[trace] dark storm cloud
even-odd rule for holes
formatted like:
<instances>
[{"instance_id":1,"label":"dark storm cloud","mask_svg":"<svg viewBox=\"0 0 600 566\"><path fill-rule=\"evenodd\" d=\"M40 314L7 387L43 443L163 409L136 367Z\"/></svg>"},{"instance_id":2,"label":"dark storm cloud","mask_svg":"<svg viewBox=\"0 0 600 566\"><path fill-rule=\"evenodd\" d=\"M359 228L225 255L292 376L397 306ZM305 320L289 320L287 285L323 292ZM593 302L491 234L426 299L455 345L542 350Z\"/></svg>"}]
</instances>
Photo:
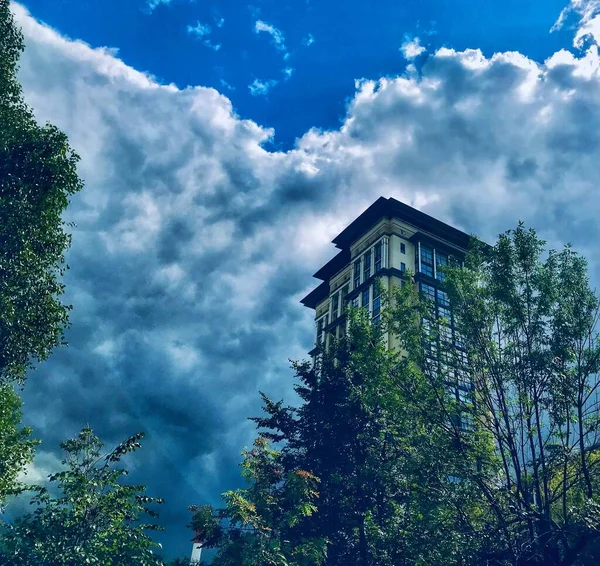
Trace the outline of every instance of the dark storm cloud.
<instances>
[{"instance_id":1,"label":"dark storm cloud","mask_svg":"<svg viewBox=\"0 0 600 566\"><path fill-rule=\"evenodd\" d=\"M598 56L593 50L575 57L562 53L541 66L514 52L486 59L477 51L456 52L446 49L430 56L420 74L360 84L340 131L311 130L287 153L264 150L272 132L235 115L229 100L212 89L167 87L125 65L111 53L63 38L14 5L28 42L20 70L26 96L40 121L50 120L64 130L82 158L80 169L87 186L68 209L68 220L76 221L67 277L67 298L74 306L68 348L58 351L30 377L25 393L25 417L45 442L30 476L41 477L55 466L58 443L88 423L111 445L142 429L149 435L133 463L135 481L148 483L150 493L167 499L162 515L170 554L188 553L190 535L185 529L189 503L216 502L220 493L239 484L239 451L252 440L253 426L246 418L260 413L259 389L276 398L294 399L288 358L302 358L314 339L310 312L297 302L315 284L310 275L335 252L328 241L378 196L393 196L490 240L521 218L539 229L554 245L571 239L598 266L596 207L598 168L593 156L598 150Z\"/></svg>"}]
</instances>

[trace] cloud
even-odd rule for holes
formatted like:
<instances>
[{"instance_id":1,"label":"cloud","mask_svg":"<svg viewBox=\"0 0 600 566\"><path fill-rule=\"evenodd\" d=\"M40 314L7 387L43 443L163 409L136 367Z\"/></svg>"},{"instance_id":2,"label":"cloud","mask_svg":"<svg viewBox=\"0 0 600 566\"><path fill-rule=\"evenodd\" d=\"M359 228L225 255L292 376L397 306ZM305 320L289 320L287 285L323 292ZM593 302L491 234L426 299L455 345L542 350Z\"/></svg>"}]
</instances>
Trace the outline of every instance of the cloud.
<instances>
[{"instance_id":1,"label":"cloud","mask_svg":"<svg viewBox=\"0 0 600 566\"><path fill-rule=\"evenodd\" d=\"M426 48L420 44L420 39L417 37L413 38L405 37L405 41L400 48L400 50L403 54L404 58L408 60L412 60L421 54L426 51Z\"/></svg>"},{"instance_id":2,"label":"cloud","mask_svg":"<svg viewBox=\"0 0 600 566\"><path fill-rule=\"evenodd\" d=\"M203 24L198 20L195 26L189 25L187 26L187 30L188 34L193 35L200 38L211 34L212 30L210 26L211 25Z\"/></svg>"},{"instance_id":3,"label":"cloud","mask_svg":"<svg viewBox=\"0 0 600 566\"><path fill-rule=\"evenodd\" d=\"M306 37L302 40L302 44L307 47L311 45L315 42L315 38L314 37L310 32L307 37Z\"/></svg>"},{"instance_id":4,"label":"cloud","mask_svg":"<svg viewBox=\"0 0 600 566\"><path fill-rule=\"evenodd\" d=\"M335 253L330 240L379 195L392 196L489 241L522 218L555 247L569 240L590 259L590 272L600 284L597 205L600 99L600 63L596 45L574 54L562 49L541 64L513 51L486 57L478 50L441 49L431 54L417 74L358 82L339 130L310 129L287 151L269 151L264 147L276 133L236 114L228 98L212 88L167 86L121 62L109 49L93 49L36 22L20 4L11 4L27 38L19 75L27 98L41 123L49 120L63 129L81 156L80 171L87 187L72 199L66 220L76 222L65 283L73 309L68 348L62 348L30 375L24 394L24 419L44 441L39 469L47 469L61 442L89 423L110 446L140 429L149 434L134 461L133 481L148 484L150 494L166 497L161 520L169 529L162 540L173 556L189 551L188 503L216 503L220 493L239 484L239 451L251 442L254 427L245 419L260 412L259 391L294 400L287 358L302 358L315 339L311 313L297 302L315 284L310 275Z\"/></svg>"},{"instance_id":5,"label":"cloud","mask_svg":"<svg viewBox=\"0 0 600 566\"><path fill-rule=\"evenodd\" d=\"M235 90L235 87L233 86L225 80L224 79L220 79L219 82L223 88L224 87L227 90L231 91Z\"/></svg>"},{"instance_id":6,"label":"cloud","mask_svg":"<svg viewBox=\"0 0 600 566\"><path fill-rule=\"evenodd\" d=\"M274 46L279 50L283 52L287 55L287 52L285 44L284 35L280 30L272 25L265 22L261 20L256 20L254 30L256 34L260 34L262 32L266 33L271 36L271 41Z\"/></svg>"},{"instance_id":7,"label":"cloud","mask_svg":"<svg viewBox=\"0 0 600 566\"><path fill-rule=\"evenodd\" d=\"M215 24L218 28L222 28L225 22L225 19L222 17L216 17L215 20Z\"/></svg>"},{"instance_id":8,"label":"cloud","mask_svg":"<svg viewBox=\"0 0 600 566\"><path fill-rule=\"evenodd\" d=\"M558 18L550 30L552 32L559 30L563 27L568 17L572 14L576 14L579 18L578 26L573 41L573 45L578 48L582 48L586 39L590 39L600 45L600 0L571 0L570 4L562 10Z\"/></svg>"},{"instance_id":9,"label":"cloud","mask_svg":"<svg viewBox=\"0 0 600 566\"><path fill-rule=\"evenodd\" d=\"M147 0L146 5L149 12L153 12L159 5L170 5L170 4L172 0Z\"/></svg>"},{"instance_id":10,"label":"cloud","mask_svg":"<svg viewBox=\"0 0 600 566\"><path fill-rule=\"evenodd\" d=\"M290 67L287 67L283 69L284 80L286 80L290 79L294 71L294 68Z\"/></svg>"},{"instance_id":11,"label":"cloud","mask_svg":"<svg viewBox=\"0 0 600 566\"><path fill-rule=\"evenodd\" d=\"M187 29L188 34L194 36L198 39L202 40L202 43L206 46L216 51L220 50L221 46L221 43L216 44L211 41L208 37L212 32L211 26L207 24L203 24L198 20L195 26L189 25L188 24Z\"/></svg>"},{"instance_id":12,"label":"cloud","mask_svg":"<svg viewBox=\"0 0 600 566\"><path fill-rule=\"evenodd\" d=\"M278 81L273 79L263 80L255 78L254 80L248 87L252 96L263 96L267 95L272 88L278 84Z\"/></svg>"}]
</instances>

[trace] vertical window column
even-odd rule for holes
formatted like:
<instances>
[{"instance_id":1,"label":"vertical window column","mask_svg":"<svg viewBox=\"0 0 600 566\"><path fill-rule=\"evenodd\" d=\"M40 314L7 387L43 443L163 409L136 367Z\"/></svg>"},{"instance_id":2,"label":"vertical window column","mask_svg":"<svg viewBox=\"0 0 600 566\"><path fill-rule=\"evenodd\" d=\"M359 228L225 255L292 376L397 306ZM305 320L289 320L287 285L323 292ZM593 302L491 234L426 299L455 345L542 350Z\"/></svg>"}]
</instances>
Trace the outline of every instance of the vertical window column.
<instances>
[{"instance_id":1,"label":"vertical window column","mask_svg":"<svg viewBox=\"0 0 600 566\"><path fill-rule=\"evenodd\" d=\"M382 254L383 242L379 241L374 247L374 272L376 273L382 269Z\"/></svg>"},{"instance_id":2,"label":"vertical window column","mask_svg":"<svg viewBox=\"0 0 600 566\"><path fill-rule=\"evenodd\" d=\"M389 239L388 237L384 237L382 241L382 267L385 268L389 267L389 261L388 257L389 251Z\"/></svg>"},{"instance_id":3,"label":"vertical window column","mask_svg":"<svg viewBox=\"0 0 600 566\"><path fill-rule=\"evenodd\" d=\"M378 285L373 285L373 299L372 316L372 320L373 324L379 324L381 317L381 294Z\"/></svg>"},{"instance_id":4,"label":"vertical window column","mask_svg":"<svg viewBox=\"0 0 600 566\"><path fill-rule=\"evenodd\" d=\"M353 266L353 289L356 289L359 285L360 287L361 279L361 261L362 260L358 259L354 261Z\"/></svg>"},{"instance_id":5,"label":"vertical window column","mask_svg":"<svg viewBox=\"0 0 600 566\"><path fill-rule=\"evenodd\" d=\"M369 279L371 275L372 251L372 249L368 249L365 253L363 257L364 273L363 282Z\"/></svg>"},{"instance_id":6,"label":"vertical window column","mask_svg":"<svg viewBox=\"0 0 600 566\"><path fill-rule=\"evenodd\" d=\"M361 306L362 308L366 308L367 312L370 312L370 286L363 290L361 298Z\"/></svg>"}]
</instances>

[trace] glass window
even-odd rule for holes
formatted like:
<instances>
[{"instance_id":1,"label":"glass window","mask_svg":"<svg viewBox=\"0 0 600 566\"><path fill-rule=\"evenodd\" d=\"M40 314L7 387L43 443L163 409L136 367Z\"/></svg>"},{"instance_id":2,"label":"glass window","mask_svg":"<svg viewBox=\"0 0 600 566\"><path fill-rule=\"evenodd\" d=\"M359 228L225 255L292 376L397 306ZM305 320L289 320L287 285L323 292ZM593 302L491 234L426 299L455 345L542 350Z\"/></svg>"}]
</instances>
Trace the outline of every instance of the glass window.
<instances>
[{"instance_id":1,"label":"glass window","mask_svg":"<svg viewBox=\"0 0 600 566\"><path fill-rule=\"evenodd\" d=\"M434 273L433 266L433 249L428 246L421 245L421 272L432 277Z\"/></svg>"},{"instance_id":2,"label":"glass window","mask_svg":"<svg viewBox=\"0 0 600 566\"><path fill-rule=\"evenodd\" d=\"M459 401L462 403L470 403L471 399L471 397L470 392L461 388L458 389L458 393Z\"/></svg>"},{"instance_id":3,"label":"glass window","mask_svg":"<svg viewBox=\"0 0 600 566\"><path fill-rule=\"evenodd\" d=\"M332 298L332 320L334 320L338 317L339 313L340 299L340 293L335 293Z\"/></svg>"},{"instance_id":4,"label":"glass window","mask_svg":"<svg viewBox=\"0 0 600 566\"><path fill-rule=\"evenodd\" d=\"M366 281L370 278L371 274L371 258L372 254L370 248L364 255L364 281Z\"/></svg>"},{"instance_id":5,"label":"glass window","mask_svg":"<svg viewBox=\"0 0 600 566\"><path fill-rule=\"evenodd\" d=\"M472 415L464 411L461 415L461 422L460 420L461 429L465 431L469 431L473 430L473 420Z\"/></svg>"},{"instance_id":6,"label":"glass window","mask_svg":"<svg viewBox=\"0 0 600 566\"><path fill-rule=\"evenodd\" d=\"M354 308L359 308L360 304L359 305L360 298L361 297L357 296L352 300L352 304Z\"/></svg>"},{"instance_id":7,"label":"glass window","mask_svg":"<svg viewBox=\"0 0 600 566\"><path fill-rule=\"evenodd\" d=\"M343 314L346 310L347 305L348 301L347 297L349 290L349 286L347 283L342 289L341 293L342 303L342 312Z\"/></svg>"},{"instance_id":8,"label":"glass window","mask_svg":"<svg viewBox=\"0 0 600 566\"><path fill-rule=\"evenodd\" d=\"M403 272L406 270L406 266L405 263L401 262L400 270Z\"/></svg>"},{"instance_id":9,"label":"glass window","mask_svg":"<svg viewBox=\"0 0 600 566\"><path fill-rule=\"evenodd\" d=\"M440 266L448 266L448 255L442 252L436 251L436 279L443 281L446 275L440 271Z\"/></svg>"},{"instance_id":10,"label":"glass window","mask_svg":"<svg viewBox=\"0 0 600 566\"><path fill-rule=\"evenodd\" d=\"M362 307L367 309L368 311L370 308L370 288L366 288L362 293L361 304Z\"/></svg>"},{"instance_id":11,"label":"glass window","mask_svg":"<svg viewBox=\"0 0 600 566\"><path fill-rule=\"evenodd\" d=\"M462 371L458 371L458 387L466 390L470 390L471 388L471 384L469 376L466 372Z\"/></svg>"},{"instance_id":12,"label":"glass window","mask_svg":"<svg viewBox=\"0 0 600 566\"><path fill-rule=\"evenodd\" d=\"M375 260L374 259L375 265L375 269L374 267L375 272L378 272L382 267L382 243L381 241L376 244L374 248Z\"/></svg>"},{"instance_id":13,"label":"glass window","mask_svg":"<svg viewBox=\"0 0 600 566\"><path fill-rule=\"evenodd\" d=\"M451 321L451 312L449 308L438 306L438 317L446 319L448 325Z\"/></svg>"},{"instance_id":14,"label":"glass window","mask_svg":"<svg viewBox=\"0 0 600 566\"><path fill-rule=\"evenodd\" d=\"M440 289L437 289L437 303L442 306L445 307L449 307L450 303L449 298L447 293Z\"/></svg>"},{"instance_id":15,"label":"glass window","mask_svg":"<svg viewBox=\"0 0 600 566\"><path fill-rule=\"evenodd\" d=\"M401 243L400 246L400 250L402 254L405 254L406 252L406 247L404 243Z\"/></svg>"},{"instance_id":16,"label":"glass window","mask_svg":"<svg viewBox=\"0 0 600 566\"><path fill-rule=\"evenodd\" d=\"M373 302L372 315L375 320L376 317L379 321L380 316L381 306L381 299L380 292L377 286L373 286Z\"/></svg>"},{"instance_id":17,"label":"glass window","mask_svg":"<svg viewBox=\"0 0 600 566\"><path fill-rule=\"evenodd\" d=\"M420 287L421 291L423 294L424 298L433 302L435 301L435 288L432 286L421 282Z\"/></svg>"},{"instance_id":18,"label":"glass window","mask_svg":"<svg viewBox=\"0 0 600 566\"><path fill-rule=\"evenodd\" d=\"M356 288L360 285L361 279L361 263L360 259L359 259L354 262L354 288Z\"/></svg>"}]
</instances>

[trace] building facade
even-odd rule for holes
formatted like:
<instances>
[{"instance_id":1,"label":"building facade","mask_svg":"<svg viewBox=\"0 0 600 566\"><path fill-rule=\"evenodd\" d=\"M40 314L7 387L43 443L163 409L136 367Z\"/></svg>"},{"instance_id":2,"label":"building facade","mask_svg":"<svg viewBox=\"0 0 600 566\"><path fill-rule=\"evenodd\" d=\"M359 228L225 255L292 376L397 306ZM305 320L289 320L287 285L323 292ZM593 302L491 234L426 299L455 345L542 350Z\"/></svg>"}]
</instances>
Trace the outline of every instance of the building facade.
<instances>
[{"instance_id":1,"label":"building facade","mask_svg":"<svg viewBox=\"0 0 600 566\"><path fill-rule=\"evenodd\" d=\"M464 357L466 367L466 354L463 341L455 326L447 294L443 290L444 274L440 268L451 260L462 262L470 242L470 236L395 199L381 197L336 237L332 243L341 251L313 275L322 283L300 301L306 306L315 310L316 333L314 354L318 345L327 349L333 340L340 337L346 328L346 308L349 304L367 309L374 324L381 317L381 299L376 281L389 292L393 286L413 285L435 304L436 321L422 321L426 328L442 319L442 324L425 345L429 363L439 368L447 377L448 383L459 400L467 401L471 393L471 386L466 373L461 372L456 360ZM451 345L456 359L445 364L438 354L440 350L448 352L448 348L440 348L439 340ZM399 346L397 339L389 333L385 338L388 347L393 349Z\"/></svg>"}]
</instances>

